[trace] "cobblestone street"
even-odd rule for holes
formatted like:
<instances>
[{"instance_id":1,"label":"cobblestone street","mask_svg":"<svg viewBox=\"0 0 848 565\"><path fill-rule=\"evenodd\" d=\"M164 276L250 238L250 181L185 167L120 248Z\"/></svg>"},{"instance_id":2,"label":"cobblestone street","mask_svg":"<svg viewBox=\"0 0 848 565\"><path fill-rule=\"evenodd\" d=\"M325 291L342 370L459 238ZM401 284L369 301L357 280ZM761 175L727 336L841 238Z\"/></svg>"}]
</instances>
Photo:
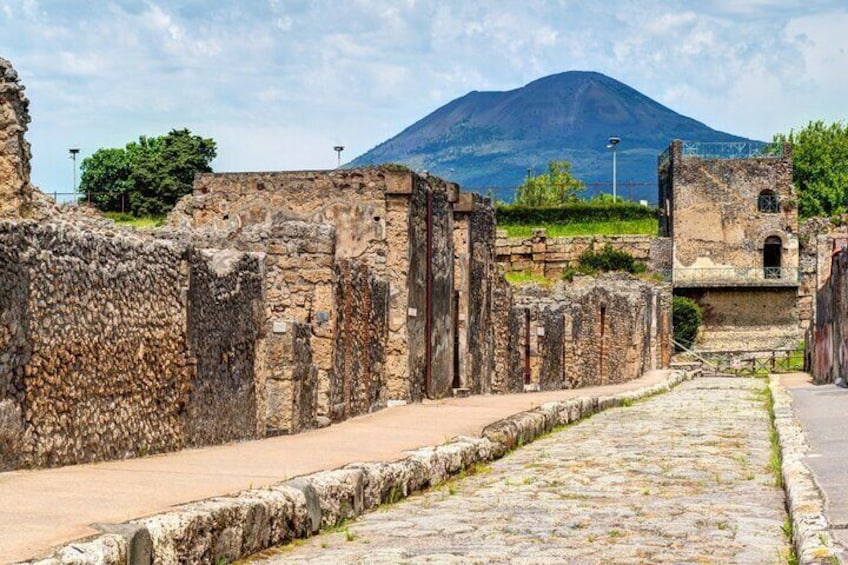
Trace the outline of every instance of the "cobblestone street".
<instances>
[{"instance_id":1,"label":"cobblestone street","mask_svg":"<svg viewBox=\"0 0 848 565\"><path fill-rule=\"evenodd\" d=\"M769 425L765 402L765 380L705 378L683 383L670 392L624 408L611 409L526 446L470 475L376 511L331 532L256 556L254 563L662 563L785 563L790 549L782 529L785 519L784 496L768 467L770 455Z\"/></svg>"}]
</instances>

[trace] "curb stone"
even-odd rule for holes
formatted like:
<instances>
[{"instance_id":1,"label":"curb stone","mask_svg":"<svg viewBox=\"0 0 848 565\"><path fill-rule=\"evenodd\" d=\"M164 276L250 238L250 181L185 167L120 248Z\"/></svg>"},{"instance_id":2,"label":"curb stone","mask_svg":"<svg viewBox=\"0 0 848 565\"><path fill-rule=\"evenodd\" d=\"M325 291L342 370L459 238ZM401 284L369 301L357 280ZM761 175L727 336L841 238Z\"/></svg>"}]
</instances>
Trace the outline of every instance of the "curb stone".
<instances>
[{"instance_id":1,"label":"curb stone","mask_svg":"<svg viewBox=\"0 0 848 565\"><path fill-rule=\"evenodd\" d=\"M831 564L844 562L842 556L828 529L828 523L824 515L824 498L817 486L808 467L801 461L808 449L803 429L794 416L791 405L791 396L779 385L779 377L772 375L769 380L769 390L772 397L774 412L774 425L778 435L782 459L781 473L786 494L786 505L793 528L793 542L799 564Z\"/></svg>"},{"instance_id":2,"label":"curb stone","mask_svg":"<svg viewBox=\"0 0 848 565\"><path fill-rule=\"evenodd\" d=\"M232 496L221 496L179 506L173 510L122 524L101 527L105 533L60 547L50 558L25 562L31 565L126 565L193 563L213 563L247 557L264 549L316 534L322 528L337 526L383 504L390 504L421 490L438 485L476 464L491 461L550 432L555 428L573 423L610 408L629 405L634 401L668 391L683 381L691 379L695 373L673 370L662 383L615 395L596 397L580 397L560 402L549 402L530 410L512 415L486 426L479 437L458 436L441 445L410 450L406 458L391 462L353 463L334 470L317 472L268 487L246 490ZM133 543L135 539L149 540L149 544Z\"/></svg>"}]
</instances>

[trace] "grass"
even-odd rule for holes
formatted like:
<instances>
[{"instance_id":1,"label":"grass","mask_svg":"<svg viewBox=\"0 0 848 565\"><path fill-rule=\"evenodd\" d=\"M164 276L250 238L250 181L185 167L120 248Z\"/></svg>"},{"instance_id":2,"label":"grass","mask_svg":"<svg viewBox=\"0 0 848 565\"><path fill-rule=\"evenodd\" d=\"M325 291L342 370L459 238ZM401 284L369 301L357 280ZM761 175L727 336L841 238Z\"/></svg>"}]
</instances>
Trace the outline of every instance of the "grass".
<instances>
[{"instance_id":1,"label":"grass","mask_svg":"<svg viewBox=\"0 0 848 565\"><path fill-rule=\"evenodd\" d=\"M621 235L625 234L654 235L658 234L658 221L654 218L603 222L587 222L560 224L542 224L538 225L516 224L498 224L499 228L504 229L509 237L529 237L533 235L533 231L539 229L545 229L547 237L602 235Z\"/></svg>"},{"instance_id":2,"label":"grass","mask_svg":"<svg viewBox=\"0 0 848 565\"><path fill-rule=\"evenodd\" d=\"M768 470L774 474L775 478L775 487L784 488L782 473L782 454L781 452L778 433L774 423L775 418L773 400L768 384L760 391L768 414L771 450L768 466Z\"/></svg>"},{"instance_id":3,"label":"grass","mask_svg":"<svg viewBox=\"0 0 848 565\"><path fill-rule=\"evenodd\" d=\"M784 488L784 483L782 475L782 454L779 441L779 437L775 424L774 402L769 385L767 383L761 391L761 392L768 415L769 421L771 451L768 465L768 469L775 475L775 485L780 488ZM785 555L786 563L790 565L797 565L798 561L798 557L795 551L793 543L794 533L793 525L790 516L787 515L782 526L783 532L788 542L789 548L788 555Z\"/></svg>"},{"instance_id":4,"label":"grass","mask_svg":"<svg viewBox=\"0 0 848 565\"><path fill-rule=\"evenodd\" d=\"M552 286L556 281L552 279L539 275L534 274L528 271L519 271L517 272L510 272L505 274L505 277L508 282L513 285L522 285L532 283L537 283L543 286Z\"/></svg>"},{"instance_id":5,"label":"grass","mask_svg":"<svg viewBox=\"0 0 848 565\"><path fill-rule=\"evenodd\" d=\"M164 226L166 215L159 216L137 217L127 213L115 212L102 212L103 216L114 221L116 224L137 228L152 228Z\"/></svg>"}]
</instances>

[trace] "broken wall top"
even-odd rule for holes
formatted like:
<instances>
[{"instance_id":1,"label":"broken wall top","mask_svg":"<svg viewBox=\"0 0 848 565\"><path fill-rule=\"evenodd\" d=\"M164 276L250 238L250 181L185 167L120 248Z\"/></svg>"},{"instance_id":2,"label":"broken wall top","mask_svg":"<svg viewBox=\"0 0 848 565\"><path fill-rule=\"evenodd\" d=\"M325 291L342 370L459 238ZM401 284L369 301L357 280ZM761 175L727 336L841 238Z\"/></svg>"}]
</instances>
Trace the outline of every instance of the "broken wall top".
<instances>
[{"instance_id":1,"label":"broken wall top","mask_svg":"<svg viewBox=\"0 0 848 565\"><path fill-rule=\"evenodd\" d=\"M14 217L26 213L30 204L32 189L30 183L30 161L31 157L30 146L24 137L30 121L28 110L29 101L24 94L24 86L20 83L17 73L8 60L0 58L0 217Z\"/></svg>"}]
</instances>

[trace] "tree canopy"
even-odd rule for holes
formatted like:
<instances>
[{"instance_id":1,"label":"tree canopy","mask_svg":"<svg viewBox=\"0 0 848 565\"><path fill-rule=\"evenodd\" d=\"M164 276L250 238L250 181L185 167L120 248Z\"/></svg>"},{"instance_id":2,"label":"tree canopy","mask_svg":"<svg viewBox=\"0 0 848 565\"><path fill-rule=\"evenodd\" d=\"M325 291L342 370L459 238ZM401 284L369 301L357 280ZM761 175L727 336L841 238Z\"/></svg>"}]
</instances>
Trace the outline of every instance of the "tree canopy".
<instances>
[{"instance_id":1,"label":"tree canopy","mask_svg":"<svg viewBox=\"0 0 848 565\"><path fill-rule=\"evenodd\" d=\"M585 189L585 185L579 180L573 177L570 172L570 163L566 161L557 161L551 160L549 164L548 172L535 176L528 176L522 185L517 188L515 204L534 207L547 207L556 206L579 200L579 193Z\"/></svg>"},{"instance_id":2,"label":"tree canopy","mask_svg":"<svg viewBox=\"0 0 848 565\"><path fill-rule=\"evenodd\" d=\"M210 162L216 157L216 144L214 140L191 134L188 129L173 130L165 135L157 137L141 136L137 142L130 142L123 148L102 148L83 160L81 166L81 179L78 192L90 196L91 202L99 209L105 211L127 211L136 216L160 215L170 210L181 197L191 192L194 175L198 172L211 172Z\"/></svg>"},{"instance_id":3,"label":"tree canopy","mask_svg":"<svg viewBox=\"0 0 848 565\"><path fill-rule=\"evenodd\" d=\"M799 131L791 130L789 134L778 134L774 136L774 143L790 142L793 147L793 181L799 196L799 213L801 217L842 215L848 211L848 125L841 121L828 125L821 120L810 123Z\"/></svg>"}]
</instances>

